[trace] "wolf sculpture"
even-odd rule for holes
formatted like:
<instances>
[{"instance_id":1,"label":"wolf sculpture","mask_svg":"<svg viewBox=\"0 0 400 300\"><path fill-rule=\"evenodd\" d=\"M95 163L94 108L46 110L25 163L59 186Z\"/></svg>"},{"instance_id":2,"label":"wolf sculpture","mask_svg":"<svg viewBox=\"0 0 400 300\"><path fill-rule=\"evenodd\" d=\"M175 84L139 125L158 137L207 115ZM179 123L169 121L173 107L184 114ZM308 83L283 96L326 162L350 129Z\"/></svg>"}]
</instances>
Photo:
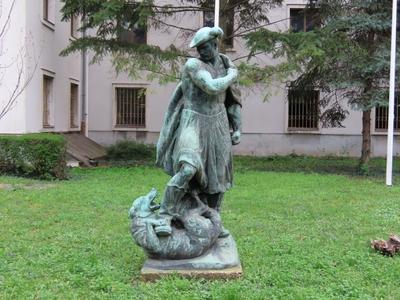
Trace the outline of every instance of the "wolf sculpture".
<instances>
[{"instance_id":1,"label":"wolf sculpture","mask_svg":"<svg viewBox=\"0 0 400 300\"><path fill-rule=\"evenodd\" d=\"M131 230L132 236L136 243L146 251L150 257L154 258L173 259L185 259L197 257L205 253L216 241L222 230L221 220L217 211L207 206L195 195L186 198L183 206L179 209L174 217L172 224L172 233L168 236L158 236L155 231L154 227L159 226L163 226L165 222L164 218L159 218L157 211L160 207L154 202L158 192L153 188L147 195L137 198L133 203L129 213L131 220Z\"/></svg>"}]
</instances>

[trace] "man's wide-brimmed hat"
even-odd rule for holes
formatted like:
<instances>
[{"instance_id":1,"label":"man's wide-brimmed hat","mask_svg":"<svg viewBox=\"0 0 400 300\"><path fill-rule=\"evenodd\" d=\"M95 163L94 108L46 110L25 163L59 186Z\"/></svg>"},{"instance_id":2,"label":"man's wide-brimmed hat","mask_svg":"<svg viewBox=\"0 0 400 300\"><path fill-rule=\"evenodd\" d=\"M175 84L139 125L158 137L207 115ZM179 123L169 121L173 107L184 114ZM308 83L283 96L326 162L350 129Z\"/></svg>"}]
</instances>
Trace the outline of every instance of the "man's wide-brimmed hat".
<instances>
[{"instance_id":1,"label":"man's wide-brimmed hat","mask_svg":"<svg viewBox=\"0 0 400 300\"><path fill-rule=\"evenodd\" d=\"M215 26L217 27L204 27L198 30L195 34L191 42L190 43L190 48L198 47L200 45L204 43L213 39L222 37L223 35L223 30L219 27Z\"/></svg>"}]
</instances>

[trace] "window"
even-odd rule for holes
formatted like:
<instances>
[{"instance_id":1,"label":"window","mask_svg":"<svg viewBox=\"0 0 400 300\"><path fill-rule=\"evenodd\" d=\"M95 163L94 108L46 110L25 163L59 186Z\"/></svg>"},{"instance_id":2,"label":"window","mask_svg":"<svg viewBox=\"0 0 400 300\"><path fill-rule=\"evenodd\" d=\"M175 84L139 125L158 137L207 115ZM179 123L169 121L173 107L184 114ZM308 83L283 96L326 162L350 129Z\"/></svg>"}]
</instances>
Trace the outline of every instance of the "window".
<instances>
[{"instance_id":1,"label":"window","mask_svg":"<svg viewBox=\"0 0 400 300\"><path fill-rule=\"evenodd\" d=\"M146 99L145 94L146 90L143 88L119 88L114 89L116 90L116 127L145 127L145 105Z\"/></svg>"},{"instance_id":2,"label":"window","mask_svg":"<svg viewBox=\"0 0 400 300\"><path fill-rule=\"evenodd\" d=\"M74 15L71 17L70 24L70 33L71 37L76 38L80 37L79 36L79 30L78 32L79 26L79 16Z\"/></svg>"},{"instance_id":3,"label":"window","mask_svg":"<svg viewBox=\"0 0 400 300\"><path fill-rule=\"evenodd\" d=\"M133 24L135 25L128 25L124 26L124 30L123 31L119 33L118 40L122 42L125 42L133 44L146 44L147 42L147 26L141 26L137 24Z\"/></svg>"},{"instance_id":4,"label":"window","mask_svg":"<svg viewBox=\"0 0 400 300\"><path fill-rule=\"evenodd\" d=\"M375 129L379 131L387 131L388 127L388 107L386 106L379 106L375 108ZM394 130L399 132L400 128L400 117L399 119L400 111L400 104L399 97L398 93L396 93L395 98L394 119Z\"/></svg>"},{"instance_id":5,"label":"window","mask_svg":"<svg viewBox=\"0 0 400 300\"><path fill-rule=\"evenodd\" d=\"M46 128L53 127L53 108L54 104L53 97L53 77L51 77L47 75L43 75L43 127Z\"/></svg>"},{"instance_id":6,"label":"window","mask_svg":"<svg viewBox=\"0 0 400 300\"><path fill-rule=\"evenodd\" d=\"M320 26L321 22L316 10L314 9L299 9L295 8L297 9L290 9L290 28L291 28L293 32L311 31L315 28Z\"/></svg>"},{"instance_id":7,"label":"window","mask_svg":"<svg viewBox=\"0 0 400 300\"><path fill-rule=\"evenodd\" d=\"M70 86L70 127L73 128L78 128L78 105L79 101L78 100L78 85L74 83L71 83Z\"/></svg>"},{"instance_id":8,"label":"window","mask_svg":"<svg viewBox=\"0 0 400 300\"><path fill-rule=\"evenodd\" d=\"M288 96L288 129L311 129L318 130L318 115L319 91L311 90L307 90L305 91L301 90L289 89Z\"/></svg>"},{"instance_id":9,"label":"window","mask_svg":"<svg viewBox=\"0 0 400 300\"><path fill-rule=\"evenodd\" d=\"M231 8L231 9L223 11L224 16L221 16L220 20L224 20L226 21L225 28L223 28L224 32L223 42L225 46L229 48L233 48L234 44L233 42L234 26L234 7ZM214 3L212 0L212 4L208 4L208 5L204 7L208 9L203 11L203 27L213 27L214 25L214 17L215 19L214 10ZM234 4L229 4L232 5Z\"/></svg>"},{"instance_id":10,"label":"window","mask_svg":"<svg viewBox=\"0 0 400 300\"><path fill-rule=\"evenodd\" d=\"M42 13L42 17L46 24L49 25L46 23L50 23L50 25L54 25L55 19L55 0L42 0L42 9L43 7Z\"/></svg>"},{"instance_id":11,"label":"window","mask_svg":"<svg viewBox=\"0 0 400 300\"><path fill-rule=\"evenodd\" d=\"M49 0L43 0L43 19L48 20L49 20Z\"/></svg>"}]
</instances>

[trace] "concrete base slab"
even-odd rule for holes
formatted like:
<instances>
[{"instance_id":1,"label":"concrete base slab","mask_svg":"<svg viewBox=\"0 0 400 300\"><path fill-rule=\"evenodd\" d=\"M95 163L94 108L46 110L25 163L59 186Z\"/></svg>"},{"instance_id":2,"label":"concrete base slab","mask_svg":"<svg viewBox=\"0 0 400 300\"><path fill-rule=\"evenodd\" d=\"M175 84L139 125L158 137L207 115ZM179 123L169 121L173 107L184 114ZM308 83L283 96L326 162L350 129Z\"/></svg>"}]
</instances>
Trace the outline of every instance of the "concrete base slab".
<instances>
[{"instance_id":1,"label":"concrete base slab","mask_svg":"<svg viewBox=\"0 0 400 300\"><path fill-rule=\"evenodd\" d=\"M216 279L233 279L238 278L242 276L243 272L241 265L237 266L220 270L162 270L143 267L141 271L141 280L146 281L154 281L166 276L171 275L178 275L187 278L198 278L211 279L209 280Z\"/></svg>"},{"instance_id":2,"label":"concrete base slab","mask_svg":"<svg viewBox=\"0 0 400 300\"><path fill-rule=\"evenodd\" d=\"M152 281L171 274L178 274L185 277L197 277L209 279L220 279L237 278L242 275L242 269L235 242L232 236L230 234L228 237L218 239L214 246L201 256L192 259L172 260L148 258L145 263L141 271L141 278L145 281Z\"/></svg>"}]
</instances>

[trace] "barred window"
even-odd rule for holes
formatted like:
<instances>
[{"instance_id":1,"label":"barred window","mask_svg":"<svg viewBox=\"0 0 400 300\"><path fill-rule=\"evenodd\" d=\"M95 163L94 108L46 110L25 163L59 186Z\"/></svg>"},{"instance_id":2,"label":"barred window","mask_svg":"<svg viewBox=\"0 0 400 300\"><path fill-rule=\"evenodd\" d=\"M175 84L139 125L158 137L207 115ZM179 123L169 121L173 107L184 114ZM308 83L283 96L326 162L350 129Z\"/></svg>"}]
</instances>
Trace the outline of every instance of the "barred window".
<instances>
[{"instance_id":1,"label":"barred window","mask_svg":"<svg viewBox=\"0 0 400 300\"><path fill-rule=\"evenodd\" d=\"M311 31L315 28L320 26L321 22L316 10L314 9L290 9L290 26L293 32Z\"/></svg>"},{"instance_id":2,"label":"barred window","mask_svg":"<svg viewBox=\"0 0 400 300\"><path fill-rule=\"evenodd\" d=\"M73 128L78 128L78 85L74 83L71 83L70 86L70 127Z\"/></svg>"},{"instance_id":3,"label":"barred window","mask_svg":"<svg viewBox=\"0 0 400 300\"><path fill-rule=\"evenodd\" d=\"M116 127L145 127L145 108L146 98L145 94L146 90L143 88L116 88Z\"/></svg>"},{"instance_id":4,"label":"barred window","mask_svg":"<svg viewBox=\"0 0 400 300\"><path fill-rule=\"evenodd\" d=\"M387 131L388 127L388 107L386 106L379 106L375 108L375 129L379 131ZM400 111L400 105L399 96L397 92L395 95L394 120L394 130L399 132L400 128L400 117L399 119Z\"/></svg>"},{"instance_id":5,"label":"barred window","mask_svg":"<svg viewBox=\"0 0 400 300\"><path fill-rule=\"evenodd\" d=\"M301 90L289 89L288 94L288 129L318 129L318 117L319 91L313 90L309 90L305 91Z\"/></svg>"}]
</instances>

